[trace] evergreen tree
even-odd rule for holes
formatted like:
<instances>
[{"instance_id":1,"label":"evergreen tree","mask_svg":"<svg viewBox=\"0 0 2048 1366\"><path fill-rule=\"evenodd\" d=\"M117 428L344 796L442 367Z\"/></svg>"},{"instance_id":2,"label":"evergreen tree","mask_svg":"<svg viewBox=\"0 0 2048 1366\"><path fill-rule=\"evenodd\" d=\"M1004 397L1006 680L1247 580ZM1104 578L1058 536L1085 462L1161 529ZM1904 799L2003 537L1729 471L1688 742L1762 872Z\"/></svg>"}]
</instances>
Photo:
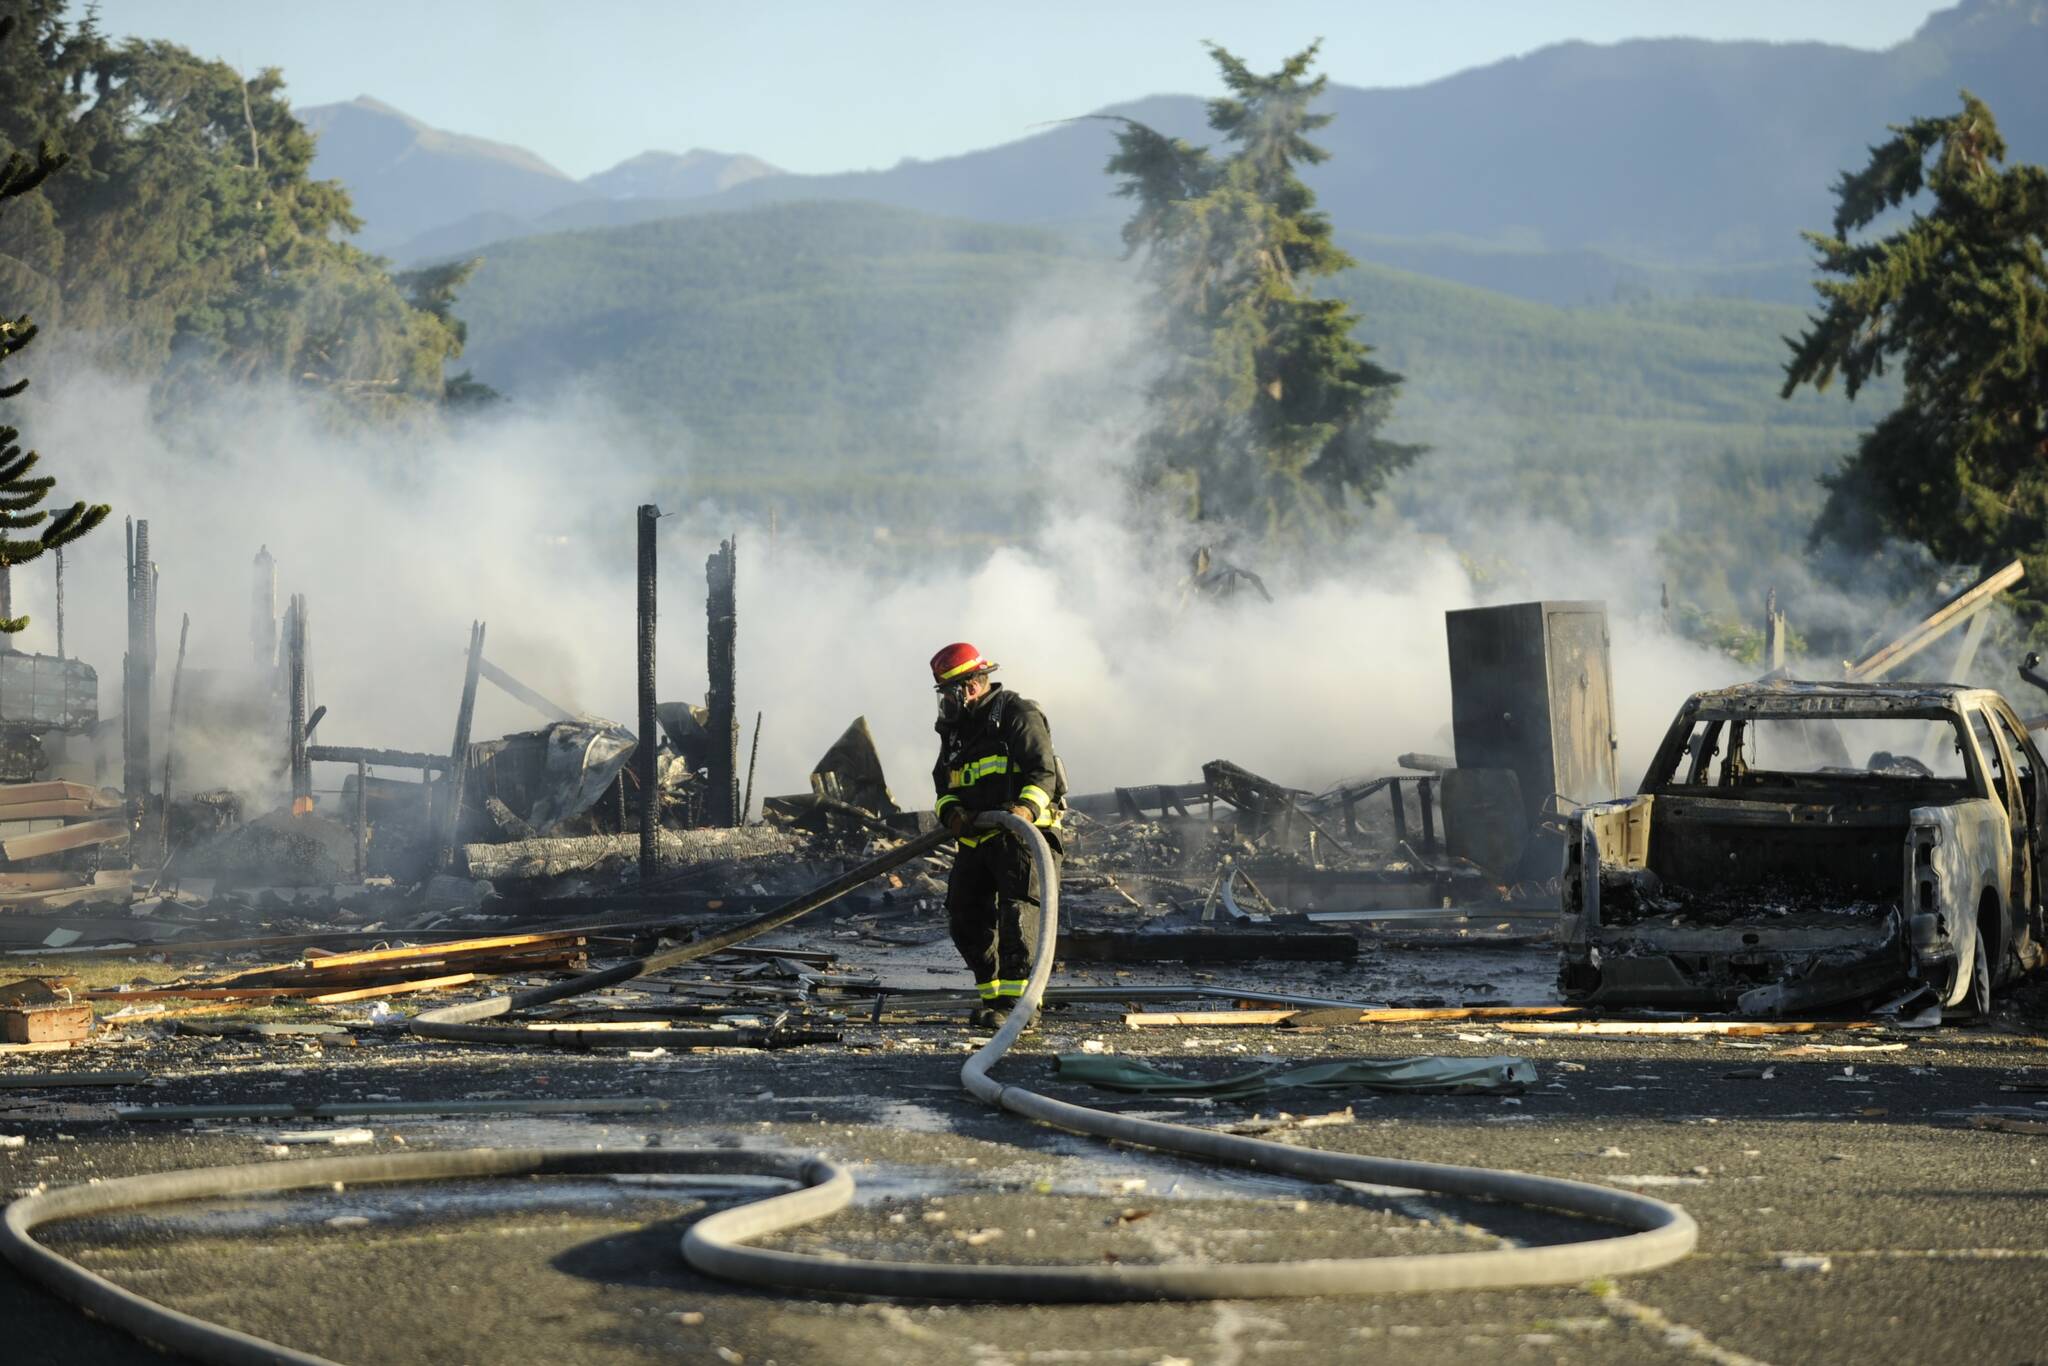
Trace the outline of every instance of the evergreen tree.
<instances>
[{"instance_id":1,"label":"evergreen tree","mask_svg":"<svg viewBox=\"0 0 2048 1366\"><path fill-rule=\"evenodd\" d=\"M72 543L98 526L108 514L109 507L78 502L54 515L39 507L55 486L54 476L32 476L40 456L17 445L18 429L0 423L0 638L26 629L30 619L13 615L11 575L12 567L32 561L46 551ZM28 195L67 161L44 144L32 156L15 150L0 165L0 206ZM0 366L21 351L36 337L37 329L25 313L10 320L0 308ZM6 49L16 27L14 16L0 16L0 52ZM0 399L14 398L27 387L27 379L0 385ZM42 528L32 539L17 539L14 533Z\"/></svg>"},{"instance_id":2,"label":"evergreen tree","mask_svg":"<svg viewBox=\"0 0 2048 1366\"><path fill-rule=\"evenodd\" d=\"M72 171L30 194L0 227L0 279L104 363L160 379L160 396L195 394L212 377L279 377L344 398L356 409L388 410L443 399L445 363L461 353L461 339L448 313L414 307L378 260L341 240L359 226L340 183L309 178L315 140L292 114L278 70L247 77L168 42L108 42L90 17L70 23L59 0L0 0L0 13L21 19L25 40L0 57L0 154L48 143L71 158Z\"/></svg>"},{"instance_id":3,"label":"evergreen tree","mask_svg":"<svg viewBox=\"0 0 2048 1366\"><path fill-rule=\"evenodd\" d=\"M1140 483L1184 495L1193 518L1296 539L1334 533L1421 449L1380 438L1401 378L1370 360L1371 348L1354 337L1360 316L1341 299L1318 297L1310 286L1356 263L1332 242L1331 225L1295 169L1327 158L1308 137L1332 116L1310 112L1327 79L1307 76L1320 44L1312 45L1264 76L1213 43L1209 48L1230 93L1208 105L1208 122L1225 143L1221 156L1125 119L1108 171L1122 178L1119 193L1137 202L1122 235L1131 254L1143 253L1154 285L1159 337L1168 359L1149 395L1152 421L1142 441Z\"/></svg>"},{"instance_id":4,"label":"evergreen tree","mask_svg":"<svg viewBox=\"0 0 2048 1366\"><path fill-rule=\"evenodd\" d=\"M1788 397L1803 383L1824 390L1838 374L1849 398L1895 363L1903 383L1903 400L1824 483L1829 492L1811 539L1872 555L1894 539L1917 543L1942 562L1992 569L2017 556L2025 560L2034 615L2048 602L2048 202L2048 171L2031 164L2002 169L2006 148L1989 109L1965 90L1960 113L1897 126L1862 171L1840 178L1832 235L1807 234L1825 278L1815 285L1825 306L1791 347L1782 394ZM1911 203L1912 215L1881 236L1854 242L1850 236Z\"/></svg>"},{"instance_id":5,"label":"evergreen tree","mask_svg":"<svg viewBox=\"0 0 2048 1366\"><path fill-rule=\"evenodd\" d=\"M459 292L483 263L482 257L418 268L393 277L412 307L439 320L447 329L452 340L451 356L460 354L468 339L467 324L453 313ZM476 379L471 369L447 378L442 397L443 405L452 410L472 410L489 406L503 397L495 388Z\"/></svg>"}]
</instances>

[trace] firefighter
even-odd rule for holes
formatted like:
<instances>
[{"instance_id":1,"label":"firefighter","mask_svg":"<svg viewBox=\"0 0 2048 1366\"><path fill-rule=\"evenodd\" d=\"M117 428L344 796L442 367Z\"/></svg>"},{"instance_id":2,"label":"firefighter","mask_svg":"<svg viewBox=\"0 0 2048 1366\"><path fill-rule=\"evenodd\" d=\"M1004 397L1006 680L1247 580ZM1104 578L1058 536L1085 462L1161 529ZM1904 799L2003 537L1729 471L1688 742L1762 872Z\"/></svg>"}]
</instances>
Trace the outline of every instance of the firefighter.
<instances>
[{"instance_id":1,"label":"firefighter","mask_svg":"<svg viewBox=\"0 0 2048 1366\"><path fill-rule=\"evenodd\" d=\"M1029 849L1004 830L972 830L973 818L988 810L1007 810L1032 823L1045 836L1057 861L1064 850L1058 828L1067 790L1046 719L1037 704L1008 691L989 677L998 668L969 643L952 643L930 660L938 701L939 757L934 771L937 815L959 842L946 896L949 928L954 944L973 973L982 1003L972 1022L983 1027L999 1027L1025 989L1039 928L1040 890Z\"/></svg>"}]
</instances>

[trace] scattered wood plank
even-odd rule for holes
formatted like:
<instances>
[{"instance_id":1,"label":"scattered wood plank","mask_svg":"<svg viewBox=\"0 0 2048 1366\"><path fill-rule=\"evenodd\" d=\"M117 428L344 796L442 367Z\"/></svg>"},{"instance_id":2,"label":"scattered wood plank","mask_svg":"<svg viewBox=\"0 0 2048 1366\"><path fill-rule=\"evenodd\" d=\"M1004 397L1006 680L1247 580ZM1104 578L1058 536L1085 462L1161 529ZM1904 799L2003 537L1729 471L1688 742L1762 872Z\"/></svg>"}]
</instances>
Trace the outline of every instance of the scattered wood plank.
<instances>
[{"instance_id":1,"label":"scattered wood plank","mask_svg":"<svg viewBox=\"0 0 2048 1366\"><path fill-rule=\"evenodd\" d=\"M1137 1028L1187 1026L1205 1027L1216 1026L1275 1027L1293 1019L1300 1012L1290 1009L1246 1010L1245 1009L1171 1012L1126 1012L1121 1019L1125 1025Z\"/></svg>"},{"instance_id":2,"label":"scattered wood plank","mask_svg":"<svg viewBox=\"0 0 2048 1366\"><path fill-rule=\"evenodd\" d=\"M84 822L52 830L13 836L0 841L0 854L10 860L22 860L94 845L126 839L131 833L126 819Z\"/></svg>"},{"instance_id":3,"label":"scattered wood plank","mask_svg":"<svg viewBox=\"0 0 2048 1366\"><path fill-rule=\"evenodd\" d=\"M110 989L91 990L83 994L88 1001L130 1002L171 999L212 1000L255 1000L279 998L302 998L318 992L321 988L304 986L270 987L247 987L183 986L171 985L128 990Z\"/></svg>"},{"instance_id":4,"label":"scattered wood plank","mask_svg":"<svg viewBox=\"0 0 2048 1366\"><path fill-rule=\"evenodd\" d=\"M1741 1037L1879 1029L1877 1021L1760 1021L1714 1020L1675 1021L1584 1020L1558 1021L1502 1022L1498 1027L1507 1033L1593 1035L1624 1037L1667 1036L1671 1037L1732 1036Z\"/></svg>"},{"instance_id":5,"label":"scattered wood plank","mask_svg":"<svg viewBox=\"0 0 2048 1366\"><path fill-rule=\"evenodd\" d=\"M459 973L438 977L391 983L382 985L313 995L306 998L313 1004L336 1004L373 998L449 988L469 984L479 979L476 973Z\"/></svg>"},{"instance_id":6,"label":"scattered wood plank","mask_svg":"<svg viewBox=\"0 0 2048 1366\"><path fill-rule=\"evenodd\" d=\"M0 875L0 897L12 898L16 894L66 889L89 885L79 872L71 870L52 870L48 871L11 871Z\"/></svg>"},{"instance_id":7,"label":"scattered wood plank","mask_svg":"<svg viewBox=\"0 0 2048 1366\"><path fill-rule=\"evenodd\" d=\"M1295 1028L1329 1027L1350 1024L1395 1024L1541 1018L1580 1018L1587 1013L1583 1007L1550 1004L1504 1005L1465 1007L1395 1007L1360 1010L1325 1008L1299 1011L1288 1025Z\"/></svg>"},{"instance_id":8,"label":"scattered wood plank","mask_svg":"<svg viewBox=\"0 0 2048 1366\"><path fill-rule=\"evenodd\" d=\"M386 949L324 955L307 964L322 971L373 964L393 963L424 958L443 958L492 950L527 948L557 948L582 946L583 937L563 932L488 937Z\"/></svg>"},{"instance_id":9,"label":"scattered wood plank","mask_svg":"<svg viewBox=\"0 0 2048 1366\"><path fill-rule=\"evenodd\" d=\"M117 807L121 804L118 797L111 796L92 786L63 780L48 780L37 782L0 786L0 805L14 805L56 800L68 800L86 802L99 801Z\"/></svg>"},{"instance_id":10,"label":"scattered wood plank","mask_svg":"<svg viewBox=\"0 0 2048 1366\"><path fill-rule=\"evenodd\" d=\"M0 804L0 822L47 819L81 820L112 810L119 810L120 803L93 802L71 799ZM4 789L0 789L0 795L4 795Z\"/></svg>"}]
</instances>

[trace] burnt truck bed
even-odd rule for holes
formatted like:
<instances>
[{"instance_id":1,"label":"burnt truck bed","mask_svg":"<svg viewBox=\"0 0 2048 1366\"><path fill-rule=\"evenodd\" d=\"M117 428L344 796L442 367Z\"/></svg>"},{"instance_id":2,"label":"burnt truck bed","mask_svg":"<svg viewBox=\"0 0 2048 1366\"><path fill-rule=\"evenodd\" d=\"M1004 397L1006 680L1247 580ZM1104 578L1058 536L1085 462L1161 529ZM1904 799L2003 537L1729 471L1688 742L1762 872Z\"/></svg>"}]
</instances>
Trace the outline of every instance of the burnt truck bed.
<instances>
[{"instance_id":1,"label":"burnt truck bed","mask_svg":"<svg viewBox=\"0 0 2048 1366\"><path fill-rule=\"evenodd\" d=\"M1840 1005L1924 984L1945 1007L1984 1008L1994 984L2043 960L2038 870L2044 849L2041 781L2048 768L2008 702L1992 691L1951 686L1772 681L1696 695L1681 708L1635 797L1585 807L1570 817L1562 889L1560 984L1568 1000L1773 1013Z\"/></svg>"},{"instance_id":2,"label":"burnt truck bed","mask_svg":"<svg viewBox=\"0 0 2048 1366\"><path fill-rule=\"evenodd\" d=\"M1567 866L1566 888L1580 891L1579 904L1567 907L1564 988L1574 999L1613 1004L1690 1006L1769 1015L1866 994L1906 975L1909 965L1900 889L1910 822L1908 808L1891 805L1846 810L1804 802L1658 796L1613 804L1588 821ZM1578 872L1597 867L1598 879L1588 884Z\"/></svg>"}]
</instances>

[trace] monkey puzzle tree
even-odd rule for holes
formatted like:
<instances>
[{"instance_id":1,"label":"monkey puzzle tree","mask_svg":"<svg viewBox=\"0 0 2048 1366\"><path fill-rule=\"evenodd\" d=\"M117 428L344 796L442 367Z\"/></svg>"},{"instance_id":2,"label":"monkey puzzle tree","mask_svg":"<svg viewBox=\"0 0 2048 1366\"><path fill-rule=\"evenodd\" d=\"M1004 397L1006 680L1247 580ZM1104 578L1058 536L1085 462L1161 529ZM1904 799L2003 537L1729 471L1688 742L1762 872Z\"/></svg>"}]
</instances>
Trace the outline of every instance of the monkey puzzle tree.
<instances>
[{"instance_id":1,"label":"monkey puzzle tree","mask_svg":"<svg viewBox=\"0 0 2048 1366\"><path fill-rule=\"evenodd\" d=\"M41 457L17 445L18 429L0 423L0 648L7 648L5 639L27 628L28 618L13 615L11 569L86 535L106 518L109 507L78 502L54 514L39 507L55 486L54 476L32 474ZM14 150L0 166L0 205L30 193L66 161L42 145L33 156ZM25 313L10 320L0 309L0 366L30 344L38 330ZM0 399L16 397L27 387L27 379L0 386ZM16 23L12 17L0 18L0 47L6 44ZM33 538L17 538L15 533L42 528Z\"/></svg>"},{"instance_id":2,"label":"monkey puzzle tree","mask_svg":"<svg viewBox=\"0 0 2048 1366\"><path fill-rule=\"evenodd\" d=\"M1355 264L1332 240L1331 224L1296 171L1328 156L1308 138L1332 116L1310 111L1327 78L1307 76L1320 44L1293 55L1271 74L1254 73L1242 60L1212 43L1209 48L1230 95L1210 101L1207 119L1226 149L1217 155L1126 118L1107 169L1137 206L1122 232L1128 250L1145 256L1165 363L1149 392L1151 423L1141 442L1140 483L1184 495L1193 518L1296 540L1333 534L1422 448L1390 442L1379 436L1402 378L1373 362L1370 348L1354 336L1360 318L1343 300L1316 296L1311 284Z\"/></svg>"}]
</instances>

